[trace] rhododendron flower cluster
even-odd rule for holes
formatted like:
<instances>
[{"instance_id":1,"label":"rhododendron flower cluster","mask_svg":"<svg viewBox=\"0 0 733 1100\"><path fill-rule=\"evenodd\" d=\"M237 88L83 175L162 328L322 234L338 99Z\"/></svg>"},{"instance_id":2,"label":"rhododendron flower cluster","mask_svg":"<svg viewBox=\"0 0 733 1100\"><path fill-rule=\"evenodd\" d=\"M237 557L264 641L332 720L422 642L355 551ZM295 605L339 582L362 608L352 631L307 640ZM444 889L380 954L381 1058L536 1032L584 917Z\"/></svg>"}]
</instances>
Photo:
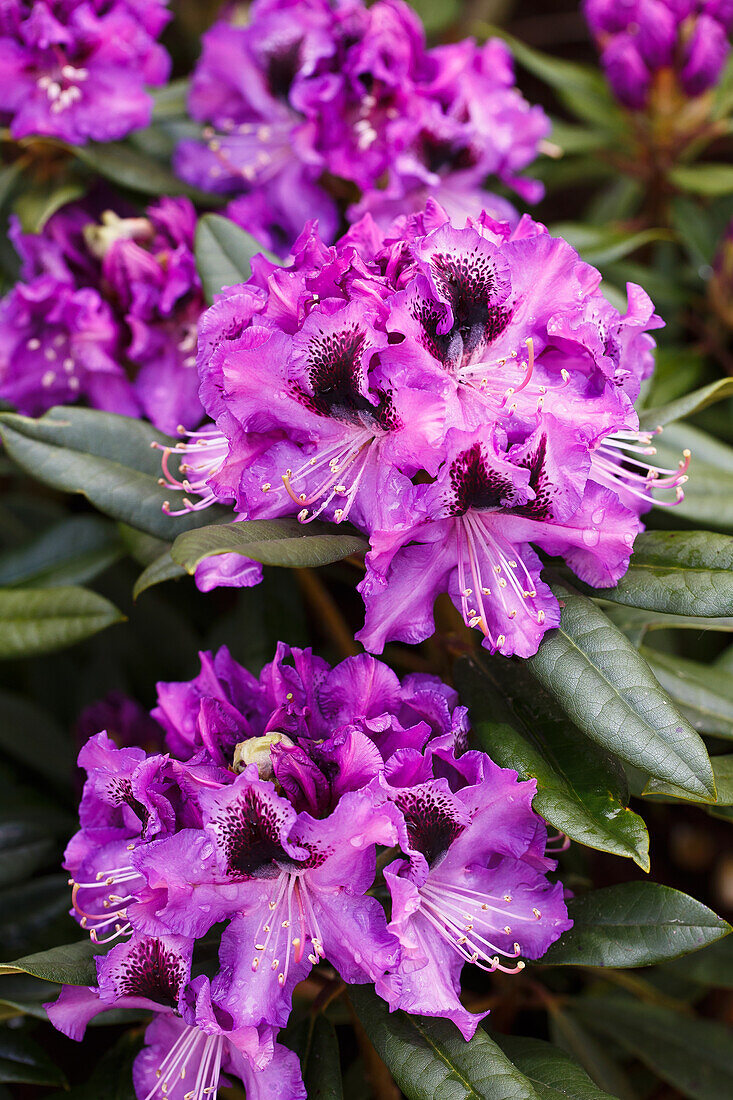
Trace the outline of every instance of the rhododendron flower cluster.
<instances>
[{"instance_id":1,"label":"rhododendron flower cluster","mask_svg":"<svg viewBox=\"0 0 733 1100\"><path fill-rule=\"evenodd\" d=\"M375 653L390 639L418 643L432 633L434 597L447 591L469 626L481 629L486 647L527 657L535 652L546 629L559 623L558 602L542 579L536 547L563 558L583 581L594 586L613 585L625 571L643 511L653 503L674 503L681 495L688 455L674 471L650 466L653 433L641 432L633 403L653 365L651 330L662 324L644 290L630 283L625 314L611 306L599 289L600 275L568 245L525 216L514 229L484 213L457 229L438 205L430 203L423 214L401 219L386 234L367 216L334 247L325 248L313 227L306 229L284 269L258 258L249 283L228 289L201 320L199 353L202 401L216 426L176 449L185 454L183 482L171 476L170 483L200 496L185 507L201 508L214 499L231 503L241 519L296 515L305 525L317 517L355 524L370 537L366 576L359 586L367 610L361 639ZM259 566L233 556L210 559L198 576L199 586L257 583Z\"/></svg>"},{"instance_id":2,"label":"rhododendron flower cluster","mask_svg":"<svg viewBox=\"0 0 733 1100\"><path fill-rule=\"evenodd\" d=\"M149 124L153 103L145 85L161 85L169 78L170 58L156 40L171 16L163 0L5 0L0 9L0 84L4 90L0 107L0 125L9 126L12 138L19 139L32 135L48 135L79 146L89 140L112 141Z\"/></svg>"},{"instance_id":3,"label":"rhododendron flower cluster","mask_svg":"<svg viewBox=\"0 0 733 1100\"><path fill-rule=\"evenodd\" d=\"M207 125L206 144L185 140L177 152L177 171L189 182L232 198L228 213L270 248L285 254L309 218L318 216L324 241L333 241L345 210L351 219L368 210L383 225L397 214L420 208L430 194L456 215L490 203L506 217L514 213L507 202L482 191L488 176L497 177L532 202L542 195L540 184L517 176L536 156L539 142L550 129L542 108L529 106L515 87L511 55L499 39L480 46L470 39L428 50L420 20L402 0L382 0L368 7L360 0L255 0L245 26L224 18L204 36L203 52L193 77L189 106L192 116Z\"/></svg>"},{"instance_id":4,"label":"rhododendron flower cluster","mask_svg":"<svg viewBox=\"0 0 733 1100\"><path fill-rule=\"evenodd\" d=\"M536 786L467 747L467 716L454 691L431 675L413 674L400 681L389 668L368 655L350 658L333 668L310 652L279 645L275 660L256 678L235 662L226 649L201 655L201 673L191 682L159 684L154 717L164 730L167 752L148 754L140 747L117 747L104 731L90 738L78 760L88 773L80 808L81 828L66 850L75 916L96 942L115 944L97 960L98 988L66 987L47 1013L56 1027L78 1040L91 1017L114 1007L146 1008L155 1014L133 1072L139 1099L201 1100L232 1078L242 1079L249 1099L305 1097L297 1059L276 1040L288 1018L296 985L325 958L346 983L372 983L391 1008L450 1018L468 1039L485 1014L469 1013L458 1000L463 963L514 974L570 927L560 883L551 884L545 824L530 807ZM220 925L216 973L197 973L194 950Z\"/></svg>"},{"instance_id":5,"label":"rhododendron flower cluster","mask_svg":"<svg viewBox=\"0 0 733 1100\"><path fill-rule=\"evenodd\" d=\"M120 414L146 417L164 432L175 432L179 425L189 428L200 423L202 412L197 393L196 353L197 323L205 304L192 250L197 214L187 198L162 198L141 216L119 216L96 200L67 206L51 217L40 234L23 234L15 218L10 235L22 260L21 279L0 303L0 397L27 415L39 415L52 406L84 400L91 406Z\"/></svg>"},{"instance_id":6,"label":"rhododendron flower cluster","mask_svg":"<svg viewBox=\"0 0 733 1100\"><path fill-rule=\"evenodd\" d=\"M655 76L664 70L673 71L684 93L689 96L700 95L716 83L730 51L729 35L733 27L733 4L728 0L584 0L583 7L587 21L601 51L601 59L611 86L621 102L636 111L645 108Z\"/></svg>"}]
</instances>

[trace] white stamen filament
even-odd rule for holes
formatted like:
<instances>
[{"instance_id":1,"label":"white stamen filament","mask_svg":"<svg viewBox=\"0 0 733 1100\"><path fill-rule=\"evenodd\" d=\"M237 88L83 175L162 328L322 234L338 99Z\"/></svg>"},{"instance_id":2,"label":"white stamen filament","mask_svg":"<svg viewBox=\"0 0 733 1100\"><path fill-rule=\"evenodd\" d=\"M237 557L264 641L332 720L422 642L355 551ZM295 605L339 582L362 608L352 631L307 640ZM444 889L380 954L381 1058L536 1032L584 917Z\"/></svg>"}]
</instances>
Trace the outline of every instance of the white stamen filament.
<instances>
[{"instance_id":1,"label":"white stamen filament","mask_svg":"<svg viewBox=\"0 0 733 1100\"><path fill-rule=\"evenodd\" d=\"M156 1070L156 1081L144 1100L153 1100L157 1097L165 1097L178 1082L193 1077L191 1070L195 1065L196 1073L193 1088L184 1094L184 1100L203 1100L217 1092L220 1077L224 1040L223 1035L208 1035L191 1025L185 1029Z\"/></svg>"},{"instance_id":2,"label":"white stamen filament","mask_svg":"<svg viewBox=\"0 0 733 1100\"><path fill-rule=\"evenodd\" d=\"M476 925L483 926L486 931L491 931L485 913L494 907L483 903L484 895L474 891L467 892L476 896L467 896L445 884L428 881L420 888L421 914L443 939L463 960L491 973L497 970L513 975L525 968L522 960L510 967L501 962L500 954L509 960L516 960L521 953L521 945L514 941L512 951L499 948L489 939L476 929Z\"/></svg>"},{"instance_id":3,"label":"white stamen filament","mask_svg":"<svg viewBox=\"0 0 733 1100\"><path fill-rule=\"evenodd\" d=\"M660 433L662 429L658 428L653 432L639 432L629 429L623 429L604 438L591 454L591 471L595 480L616 492L621 490L647 503L665 507L673 506L684 498L683 486L688 479L687 474L691 457L689 449L684 450L677 469L659 467L632 456L637 455L655 456L657 448L650 446L653 436ZM656 490L674 489L675 495L674 500L663 500L654 495Z\"/></svg>"},{"instance_id":4,"label":"white stamen filament","mask_svg":"<svg viewBox=\"0 0 733 1100\"><path fill-rule=\"evenodd\" d=\"M286 491L293 501L302 506L298 517L301 523L310 522L321 514L337 496L345 498L337 510L336 522L343 522L347 517L357 495L360 483L365 472L375 438L374 430L365 429L356 433L345 445L340 442L305 463L295 472L288 470L281 478ZM308 494L296 491L294 484L304 477L318 473L325 468L329 471L326 478ZM308 507L318 502L318 507L309 514ZM349 485L344 477L348 472L352 478Z\"/></svg>"}]
</instances>

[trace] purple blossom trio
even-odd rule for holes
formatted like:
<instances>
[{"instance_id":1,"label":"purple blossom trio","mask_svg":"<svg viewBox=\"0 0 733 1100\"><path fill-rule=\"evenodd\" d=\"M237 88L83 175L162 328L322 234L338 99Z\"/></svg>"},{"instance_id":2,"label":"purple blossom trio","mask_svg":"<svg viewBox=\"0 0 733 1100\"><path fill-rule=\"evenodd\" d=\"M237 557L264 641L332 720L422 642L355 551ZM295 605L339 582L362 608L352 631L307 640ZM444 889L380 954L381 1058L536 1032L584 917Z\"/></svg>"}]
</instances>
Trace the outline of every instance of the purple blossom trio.
<instances>
[{"instance_id":1,"label":"purple blossom trio","mask_svg":"<svg viewBox=\"0 0 733 1100\"><path fill-rule=\"evenodd\" d=\"M601 60L614 93L622 103L633 110L645 109L655 79L664 71L673 72L685 97L698 96L715 86L730 52L730 36L733 29L733 2L729 0L583 0L584 13L601 52Z\"/></svg>"},{"instance_id":2,"label":"purple blossom trio","mask_svg":"<svg viewBox=\"0 0 733 1100\"><path fill-rule=\"evenodd\" d=\"M23 234L15 219L9 232L22 261L21 280L0 303L0 398L27 415L39 415L52 406L84 400L93 407L133 417L143 416L168 434L200 424L203 414L198 395L199 382L196 367L197 324L205 304L193 254L196 213L188 198L163 198L138 217L132 208L121 216L106 208L106 196L65 207L49 219L42 234Z\"/></svg>"},{"instance_id":3,"label":"purple blossom trio","mask_svg":"<svg viewBox=\"0 0 733 1100\"><path fill-rule=\"evenodd\" d=\"M234 1077L244 1082L249 1100L305 1097L297 1058L276 1040L290 1013L294 988L323 959L348 983L372 983L391 1008L452 1019L468 1039L484 1015L467 1012L458 997L463 963L514 974L570 927L561 884L549 882L546 826L530 807L536 786L467 747L467 716L454 691L430 675L412 674L400 682L390 668L365 654L332 667L311 653L282 645L257 679L234 661L226 649L201 655L201 673L191 682L159 684L155 718L165 732L165 754L118 746L104 732L90 738L78 760L88 773L80 808L81 828L66 849L75 916L96 942L116 944L97 960L98 988L66 987L47 1013L56 1027L78 1040L94 1015L119 1006L154 1012L133 1076L140 1099L202 1100ZM218 943L219 963L212 971L197 961Z\"/></svg>"},{"instance_id":4,"label":"purple blossom trio","mask_svg":"<svg viewBox=\"0 0 733 1100\"><path fill-rule=\"evenodd\" d=\"M483 191L487 176L497 177L530 202L541 198L542 186L517 174L532 161L551 126L541 107L529 105L515 88L511 55L503 43L494 39L481 46L469 39L428 50L419 17L401 0L380 0L368 8L361 0L254 0L247 24L222 19L204 37L203 53L194 74L189 101L190 114L205 125L206 146L195 140L181 143L176 158L176 170L188 182L231 198L227 213L278 254L287 254L306 221L317 216L323 241L333 242L345 215L353 221L368 211L384 227L398 214L419 210L432 195L453 215L463 217L486 205L503 218L517 218L510 203Z\"/></svg>"},{"instance_id":5,"label":"purple blossom trio","mask_svg":"<svg viewBox=\"0 0 733 1100\"><path fill-rule=\"evenodd\" d=\"M169 484L189 490L186 508L202 508L215 499L232 505L240 520L295 516L305 525L320 516L337 524L348 520L370 537L366 576L359 586L366 608L366 623L357 638L374 653L390 640L418 643L433 633L433 600L447 591L469 627L478 627L489 649L526 657L534 654L545 631L559 623L558 602L540 576L541 563L533 547L561 556L586 584L612 586L626 570L642 512L655 503L675 503L681 496L689 455L672 471L651 466L653 433L641 432L633 403L653 366L651 330L662 324L644 290L630 283L628 310L622 316L599 292L600 275L568 245L525 216L514 229L484 213L458 229L432 201L424 213L400 219L384 234L368 215L329 249L308 226L285 268L258 257L248 283L227 289L201 319L199 351L202 402L215 425L175 449L185 456L182 473ZM258 583L262 567L235 555L222 555L198 567L198 587Z\"/></svg>"},{"instance_id":6,"label":"purple blossom trio","mask_svg":"<svg viewBox=\"0 0 733 1100\"><path fill-rule=\"evenodd\" d=\"M38 135L54 137L77 146L91 140L108 142L149 124L153 102L145 86L165 84L170 72L170 56L156 40L171 17L163 0L4 0L0 9L0 84L4 90L0 111L0 125L8 126L14 140Z\"/></svg>"}]
</instances>

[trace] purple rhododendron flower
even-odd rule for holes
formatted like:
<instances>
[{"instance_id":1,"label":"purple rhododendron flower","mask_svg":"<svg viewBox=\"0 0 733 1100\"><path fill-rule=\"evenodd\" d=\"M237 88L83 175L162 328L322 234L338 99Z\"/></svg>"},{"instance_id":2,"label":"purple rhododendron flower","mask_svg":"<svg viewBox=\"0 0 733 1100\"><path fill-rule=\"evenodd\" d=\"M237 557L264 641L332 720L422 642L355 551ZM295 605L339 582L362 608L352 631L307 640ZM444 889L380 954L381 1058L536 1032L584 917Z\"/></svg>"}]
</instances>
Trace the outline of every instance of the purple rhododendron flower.
<instances>
[{"instance_id":1,"label":"purple rhododendron flower","mask_svg":"<svg viewBox=\"0 0 733 1100\"><path fill-rule=\"evenodd\" d=\"M0 397L25 414L39 415L54 405L84 400L91 406L126 415L146 417L166 433L197 426L201 419L196 362L197 323L205 302L192 253L196 219L192 203L186 198L164 198L148 208L144 217L116 215L95 198L88 203L71 204L52 216L40 234L23 234L16 220L10 233L22 260L21 280L0 303Z\"/></svg>"},{"instance_id":2,"label":"purple rhododendron flower","mask_svg":"<svg viewBox=\"0 0 733 1100\"><path fill-rule=\"evenodd\" d=\"M132 130L147 126L154 105L145 85L161 85L169 78L170 58L156 40L170 17L165 0L85 0L6 0L0 13L0 81L4 91L0 119L16 140L32 135L48 135L79 146L90 140L106 142L121 138Z\"/></svg>"},{"instance_id":3,"label":"purple rhododendron flower","mask_svg":"<svg viewBox=\"0 0 733 1100\"><path fill-rule=\"evenodd\" d=\"M479 47L473 40L427 50L423 28L414 12L399 0L381 0L367 8L360 0L306 0L256 0L248 24L223 19L205 35L202 55L193 77L189 105L193 117L205 124L206 145L190 140L181 143L176 154L176 169L185 180L231 198L228 213L268 247L285 255L308 219L317 217L323 240L333 241L344 213L353 221L368 211L385 226L397 214L421 208L429 194L438 198L452 215L464 215L479 205L490 205L495 215L517 220L511 204L483 190L490 175L514 188L526 201L538 201L542 186L517 175L536 157L539 144L549 131L549 121L540 107L530 107L515 87L511 57L505 45L495 39Z\"/></svg>"},{"instance_id":4,"label":"purple rhododendron flower","mask_svg":"<svg viewBox=\"0 0 733 1100\"><path fill-rule=\"evenodd\" d=\"M662 324L644 290L629 283L627 312L621 314L601 294L599 272L581 260L572 247L526 216L514 227L484 213L459 227L432 201L421 214L400 219L385 233L368 215L332 248L326 248L312 226L306 228L284 268L258 257L248 283L228 289L201 319L199 353L202 401L214 425L174 450L184 456L184 474L168 483L189 492L182 513L217 500L233 505L237 520L295 515L306 524L317 518L353 523L371 539L366 576L359 586L367 610L361 642L376 653L391 639L419 643L433 632L433 600L447 591L469 626L480 628L487 648L526 657L535 653L545 631L559 622L559 604L543 580L537 550L562 557L586 584L613 586L626 570L642 513L654 503L671 504L681 499L689 455L672 471L651 466L653 433L641 432L633 403L653 367L653 330ZM225 583L257 583L260 567L231 557L199 578L199 587L210 588L223 573Z\"/></svg>"},{"instance_id":5,"label":"purple rhododendron flower","mask_svg":"<svg viewBox=\"0 0 733 1100\"><path fill-rule=\"evenodd\" d=\"M190 682L160 684L154 717L165 730L166 754L116 746L104 731L91 737L78 758L87 775L80 807L80 830L68 845L65 860L72 887L73 913L95 942L114 946L96 959L97 987L65 987L47 1013L56 1027L78 1041L92 1017L114 1008L133 1008L154 1013L133 1073L139 1100L201 1100L232 1079L241 1079L252 1098L305 1097L296 1057L276 1042L277 1031L288 1022L294 988L324 958L347 983L372 983L392 1009L446 1016L469 1038L481 1017L465 1012L459 1001L461 967L467 962L511 973L546 950L569 924L561 885L549 883L546 826L530 807L536 786L467 747L468 718L454 691L431 675L415 674L402 680L371 655L349 658L333 668L312 653L279 644L275 659L256 677L235 662L226 649L201 655L201 672ZM197 943L218 929L218 968L207 976L191 974ZM378 898L391 894L391 919Z\"/></svg>"},{"instance_id":6,"label":"purple rhododendron flower","mask_svg":"<svg viewBox=\"0 0 733 1100\"><path fill-rule=\"evenodd\" d=\"M584 14L601 52L601 59L610 83L618 99L633 110L641 110L646 106L650 89L657 73L665 69L673 70L684 93L689 96L699 96L716 83L730 51L730 34L733 27L733 6L724 0L593 0L583 0Z\"/></svg>"}]
</instances>

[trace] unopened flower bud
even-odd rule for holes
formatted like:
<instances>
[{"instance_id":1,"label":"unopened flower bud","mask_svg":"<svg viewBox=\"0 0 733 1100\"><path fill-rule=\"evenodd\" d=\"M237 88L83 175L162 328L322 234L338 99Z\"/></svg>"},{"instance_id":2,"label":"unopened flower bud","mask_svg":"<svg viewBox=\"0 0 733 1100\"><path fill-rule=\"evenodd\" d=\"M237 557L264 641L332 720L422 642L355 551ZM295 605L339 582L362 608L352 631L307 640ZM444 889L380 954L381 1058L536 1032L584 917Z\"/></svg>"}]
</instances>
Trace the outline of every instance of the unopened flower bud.
<instances>
[{"instance_id":1,"label":"unopened flower bud","mask_svg":"<svg viewBox=\"0 0 733 1100\"><path fill-rule=\"evenodd\" d=\"M276 731L263 736L250 738L237 744L235 748L232 767L235 773L240 774L249 764L255 764L261 779L266 780L273 780L275 776L271 754L272 745L282 744L287 747L291 747L295 744L287 735L281 732Z\"/></svg>"}]
</instances>

